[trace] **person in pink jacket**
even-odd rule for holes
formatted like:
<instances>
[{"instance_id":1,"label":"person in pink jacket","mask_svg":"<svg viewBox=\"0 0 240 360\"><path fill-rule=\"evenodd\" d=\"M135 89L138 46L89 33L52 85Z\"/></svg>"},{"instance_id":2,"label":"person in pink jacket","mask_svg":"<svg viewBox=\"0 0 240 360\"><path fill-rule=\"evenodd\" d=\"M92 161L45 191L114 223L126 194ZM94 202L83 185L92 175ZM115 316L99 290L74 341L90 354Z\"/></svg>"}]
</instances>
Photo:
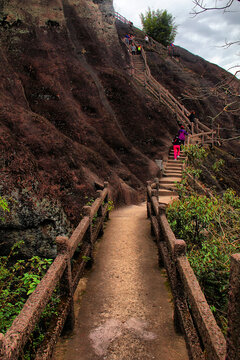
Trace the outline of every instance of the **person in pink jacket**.
<instances>
[{"instance_id":1,"label":"person in pink jacket","mask_svg":"<svg viewBox=\"0 0 240 360\"><path fill-rule=\"evenodd\" d=\"M178 132L178 137L180 141L181 139L181 144L184 145L185 141L185 136L188 135L188 134L184 128L184 126L181 126Z\"/></svg>"}]
</instances>

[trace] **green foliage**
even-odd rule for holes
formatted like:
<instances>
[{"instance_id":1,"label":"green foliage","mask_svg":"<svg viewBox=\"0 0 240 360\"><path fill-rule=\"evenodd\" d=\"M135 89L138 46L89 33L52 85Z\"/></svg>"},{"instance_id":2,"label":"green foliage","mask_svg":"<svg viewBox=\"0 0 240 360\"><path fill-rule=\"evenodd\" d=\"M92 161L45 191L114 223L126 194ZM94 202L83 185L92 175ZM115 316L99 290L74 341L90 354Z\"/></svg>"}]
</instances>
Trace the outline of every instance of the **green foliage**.
<instances>
[{"instance_id":1,"label":"green foliage","mask_svg":"<svg viewBox=\"0 0 240 360\"><path fill-rule=\"evenodd\" d=\"M226 162L222 159L217 160L212 166L212 169L217 173L221 170L222 170L223 167L225 163Z\"/></svg>"},{"instance_id":2,"label":"green foliage","mask_svg":"<svg viewBox=\"0 0 240 360\"><path fill-rule=\"evenodd\" d=\"M176 186L179 194L179 199L171 204L168 209L167 214L169 222L177 238L185 239L187 246L187 255L190 263L196 275L208 302L219 325L225 334L227 329L227 310L230 262L230 255L240 252L240 244L239 240L240 226L240 198L233 189L228 189L220 196L216 195L212 198L197 194L188 182L187 172L195 178L199 178L202 170L199 169L204 162L209 153L206 149L197 145L184 146L184 151L187 156L187 162L188 166L185 171L182 182ZM220 159L213 164L212 169L216 174L221 170L224 165L224 160Z\"/></svg>"},{"instance_id":3,"label":"green foliage","mask_svg":"<svg viewBox=\"0 0 240 360\"><path fill-rule=\"evenodd\" d=\"M214 200L210 199L205 196L197 196L191 195L181 199L181 201L176 201L172 203L169 207L167 212L168 218L174 233L180 238L185 240L191 247L193 244L200 245L205 235L205 232L210 230L218 205Z\"/></svg>"},{"instance_id":4,"label":"green foliage","mask_svg":"<svg viewBox=\"0 0 240 360\"><path fill-rule=\"evenodd\" d=\"M91 257L90 257L83 255L82 258L85 262L87 262L91 260Z\"/></svg>"},{"instance_id":5,"label":"green foliage","mask_svg":"<svg viewBox=\"0 0 240 360\"><path fill-rule=\"evenodd\" d=\"M145 14L145 17L141 12L140 16L143 27L143 31L145 32L154 39L159 42L165 46L169 45L174 41L177 31L177 27L174 23L174 17L165 10L151 10L149 7L148 10Z\"/></svg>"},{"instance_id":6,"label":"green foliage","mask_svg":"<svg viewBox=\"0 0 240 360\"><path fill-rule=\"evenodd\" d=\"M170 205L167 212L167 216L173 231L177 237L185 240L187 244L187 253L189 260L203 290L209 304L214 310L214 314L218 323L225 333L226 329L226 318L228 291L228 283L230 267L230 255L240 251L239 235L240 229L240 199L232 189L228 189L222 196L217 196L214 199L192 193L189 195L185 192L181 199L174 202Z\"/></svg>"},{"instance_id":7,"label":"green foliage","mask_svg":"<svg viewBox=\"0 0 240 360\"><path fill-rule=\"evenodd\" d=\"M9 255L0 257L0 328L0 332L5 333L8 328L10 327L13 320L20 312L28 296L33 292L48 268L52 261L51 259L40 259L39 257L35 256L27 260L22 259L13 261L13 257L17 254L17 249L22 245L22 241L12 247Z\"/></svg>"},{"instance_id":8,"label":"green foliage","mask_svg":"<svg viewBox=\"0 0 240 360\"><path fill-rule=\"evenodd\" d=\"M108 208L109 214L114 208L114 202L112 200L108 200Z\"/></svg>"},{"instance_id":9,"label":"green foliage","mask_svg":"<svg viewBox=\"0 0 240 360\"><path fill-rule=\"evenodd\" d=\"M8 205L7 200L0 196L0 220L3 221L4 221L4 219L1 215L5 212L9 212L10 211Z\"/></svg>"},{"instance_id":10,"label":"green foliage","mask_svg":"<svg viewBox=\"0 0 240 360\"><path fill-rule=\"evenodd\" d=\"M52 259L42 259L38 256L34 256L30 259L15 259L18 254L18 249L23 245L23 241L20 241L12 246L8 256L4 256L0 257L0 333L5 333L10 328L12 323L15 318L21 311L28 297L34 290L45 274L52 262ZM57 315L57 307L59 303L59 297L56 290L50 301L47 305L43 313L39 322L36 326L34 331L31 335L30 341L22 354L21 359L28 360L33 359L36 348L41 342L53 316Z\"/></svg>"},{"instance_id":11,"label":"green foliage","mask_svg":"<svg viewBox=\"0 0 240 360\"><path fill-rule=\"evenodd\" d=\"M185 172L193 176L194 178L199 179L200 175L201 175L202 171L201 169L196 169L192 167L188 167L188 169L187 167L185 171L187 171Z\"/></svg>"},{"instance_id":12,"label":"green foliage","mask_svg":"<svg viewBox=\"0 0 240 360\"><path fill-rule=\"evenodd\" d=\"M188 159L188 163L196 168L200 167L199 166L204 160L208 155L208 154L205 148L190 144L191 145L185 146L184 147L184 153L187 157Z\"/></svg>"}]
</instances>

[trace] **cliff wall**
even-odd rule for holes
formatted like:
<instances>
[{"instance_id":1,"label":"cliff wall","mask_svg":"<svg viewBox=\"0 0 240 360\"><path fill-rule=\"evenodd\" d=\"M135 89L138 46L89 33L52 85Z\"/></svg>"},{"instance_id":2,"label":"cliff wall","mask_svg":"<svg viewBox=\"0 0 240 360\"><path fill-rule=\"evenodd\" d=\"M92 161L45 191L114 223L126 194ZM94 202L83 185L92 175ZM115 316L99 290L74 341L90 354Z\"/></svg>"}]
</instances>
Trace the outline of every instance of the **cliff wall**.
<instances>
[{"instance_id":1,"label":"cliff wall","mask_svg":"<svg viewBox=\"0 0 240 360\"><path fill-rule=\"evenodd\" d=\"M119 38L130 28L117 29L112 12L112 1L68 0L30 0L26 3L20 0L0 1L0 133L0 194L9 200L10 212L0 227L0 251L5 252L16 240L24 240L25 244L21 251L26 256L37 254L43 256L54 256L56 250L54 243L55 235L68 235L80 220L82 207L95 195L95 182L109 181L116 204L136 202L143 198L145 182L157 175L158 169L153 160L166 156L171 140L177 129L177 123L172 113L148 94L130 76L130 64L129 55ZM166 63L161 58L153 59L152 71L158 76Z\"/></svg>"}]
</instances>

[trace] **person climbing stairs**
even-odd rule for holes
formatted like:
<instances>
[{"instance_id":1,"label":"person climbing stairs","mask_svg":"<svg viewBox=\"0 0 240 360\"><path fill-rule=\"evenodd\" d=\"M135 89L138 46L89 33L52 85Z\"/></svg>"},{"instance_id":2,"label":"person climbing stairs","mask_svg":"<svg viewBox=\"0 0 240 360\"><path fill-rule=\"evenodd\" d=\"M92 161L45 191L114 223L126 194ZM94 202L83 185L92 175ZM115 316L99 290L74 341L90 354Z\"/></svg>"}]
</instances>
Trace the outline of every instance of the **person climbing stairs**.
<instances>
[{"instance_id":1,"label":"person climbing stairs","mask_svg":"<svg viewBox=\"0 0 240 360\"><path fill-rule=\"evenodd\" d=\"M183 168L185 157L181 152L180 155L177 161L177 163L174 159L174 154L172 149L171 148L168 159L165 165L164 166L163 176L159 179L159 187L158 194L161 199L160 203L161 202L167 204L172 201L178 198L178 194L176 191L176 184L180 182L182 178Z\"/></svg>"}]
</instances>

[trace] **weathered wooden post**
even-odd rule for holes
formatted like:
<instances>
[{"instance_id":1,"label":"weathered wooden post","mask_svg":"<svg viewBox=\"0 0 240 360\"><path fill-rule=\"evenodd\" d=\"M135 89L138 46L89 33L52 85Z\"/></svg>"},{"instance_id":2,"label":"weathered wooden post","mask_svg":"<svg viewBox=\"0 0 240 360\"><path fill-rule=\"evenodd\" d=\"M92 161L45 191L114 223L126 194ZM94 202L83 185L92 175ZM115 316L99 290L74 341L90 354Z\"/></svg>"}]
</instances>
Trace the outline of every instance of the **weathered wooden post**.
<instances>
[{"instance_id":1,"label":"weathered wooden post","mask_svg":"<svg viewBox=\"0 0 240 360\"><path fill-rule=\"evenodd\" d=\"M194 124L195 123L191 122L191 132L193 136L194 134Z\"/></svg>"},{"instance_id":2,"label":"weathered wooden post","mask_svg":"<svg viewBox=\"0 0 240 360\"><path fill-rule=\"evenodd\" d=\"M231 255L230 285L229 295L228 318L228 324L227 345L227 355L226 360L240 360L240 254Z\"/></svg>"},{"instance_id":3,"label":"weathered wooden post","mask_svg":"<svg viewBox=\"0 0 240 360\"><path fill-rule=\"evenodd\" d=\"M159 200L159 190L160 186L159 182L159 178L155 178L154 180L156 184L156 192L157 200Z\"/></svg>"},{"instance_id":4,"label":"weathered wooden post","mask_svg":"<svg viewBox=\"0 0 240 360\"><path fill-rule=\"evenodd\" d=\"M150 198L151 194L149 194L149 192L151 185L151 181L147 181L147 218L150 218L151 216L151 200Z\"/></svg>"},{"instance_id":5,"label":"weathered wooden post","mask_svg":"<svg viewBox=\"0 0 240 360\"><path fill-rule=\"evenodd\" d=\"M59 236L56 238L57 248L57 252L58 254L62 254L67 256L67 265L62 277L60 281L60 292L62 297L66 298L67 299L65 300L70 302L69 311L65 324L65 329L69 330L73 330L75 321L74 312L73 291L73 285L71 268L69 240L67 237Z\"/></svg>"},{"instance_id":6,"label":"weathered wooden post","mask_svg":"<svg viewBox=\"0 0 240 360\"><path fill-rule=\"evenodd\" d=\"M0 333L0 359L4 360L7 359L6 354L5 344L4 339L4 334Z\"/></svg>"},{"instance_id":7,"label":"weathered wooden post","mask_svg":"<svg viewBox=\"0 0 240 360\"><path fill-rule=\"evenodd\" d=\"M97 214L98 218L102 218L103 216L103 211L104 199L102 199L100 206L97 212ZM103 225L104 227L103 222L101 228L99 232L99 236L103 235L104 231L103 230ZM97 193L97 197L100 198L101 198L102 192L102 190L98 190Z\"/></svg>"},{"instance_id":8,"label":"weathered wooden post","mask_svg":"<svg viewBox=\"0 0 240 360\"><path fill-rule=\"evenodd\" d=\"M196 127L195 126L196 130L196 133L200 132L199 131L199 121L196 117L195 119L195 123Z\"/></svg>"},{"instance_id":9,"label":"weathered wooden post","mask_svg":"<svg viewBox=\"0 0 240 360\"><path fill-rule=\"evenodd\" d=\"M176 239L174 246L174 253L173 255L175 264L174 268L175 272L174 277L174 325L177 332L182 333L183 331L182 327L181 326L181 318L179 312L179 307L180 309L182 304L185 300L184 287L178 270L177 261L178 257L187 255L186 254L186 244L184 240L180 239Z\"/></svg>"},{"instance_id":10,"label":"weathered wooden post","mask_svg":"<svg viewBox=\"0 0 240 360\"><path fill-rule=\"evenodd\" d=\"M153 203L154 199L153 198L154 196L157 200L157 191L156 189L152 189L151 192L151 200L150 204L151 210L151 235L154 236L155 236L155 233L153 225L154 217L156 220L156 215L157 215L155 211L155 209Z\"/></svg>"},{"instance_id":11,"label":"weathered wooden post","mask_svg":"<svg viewBox=\"0 0 240 360\"><path fill-rule=\"evenodd\" d=\"M158 261L159 267L164 267L164 261L163 257L161 253L161 244L159 244L164 242L164 237L163 232L161 226L160 217L166 213L166 204L162 203L161 202L158 206L158 217L157 219L159 231L158 241L157 246L158 244Z\"/></svg>"},{"instance_id":12,"label":"weathered wooden post","mask_svg":"<svg viewBox=\"0 0 240 360\"><path fill-rule=\"evenodd\" d=\"M85 239L86 241L90 246L90 252L89 256L91 259L92 260L87 262L88 265L90 268L93 262L93 239L92 228L92 224L91 207L89 206L84 206L82 210L83 210L83 215L89 217L89 225L85 235Z\"/></svg>"},{"instance_id":13,"label":"weathered wooden post","mask_svg":"<svg viewBox=\"0 0 240 360\"><path fill-rule=\"evenodd\" d=\"M108 182L104 182L104 189L107 188L108 188L109 183ZM108 190L107 197L106 198L106 202L109 203L109 188ZM107 220L109 220L109 212L108 210L106 216Z\"/></svg>"}]
</instances>

